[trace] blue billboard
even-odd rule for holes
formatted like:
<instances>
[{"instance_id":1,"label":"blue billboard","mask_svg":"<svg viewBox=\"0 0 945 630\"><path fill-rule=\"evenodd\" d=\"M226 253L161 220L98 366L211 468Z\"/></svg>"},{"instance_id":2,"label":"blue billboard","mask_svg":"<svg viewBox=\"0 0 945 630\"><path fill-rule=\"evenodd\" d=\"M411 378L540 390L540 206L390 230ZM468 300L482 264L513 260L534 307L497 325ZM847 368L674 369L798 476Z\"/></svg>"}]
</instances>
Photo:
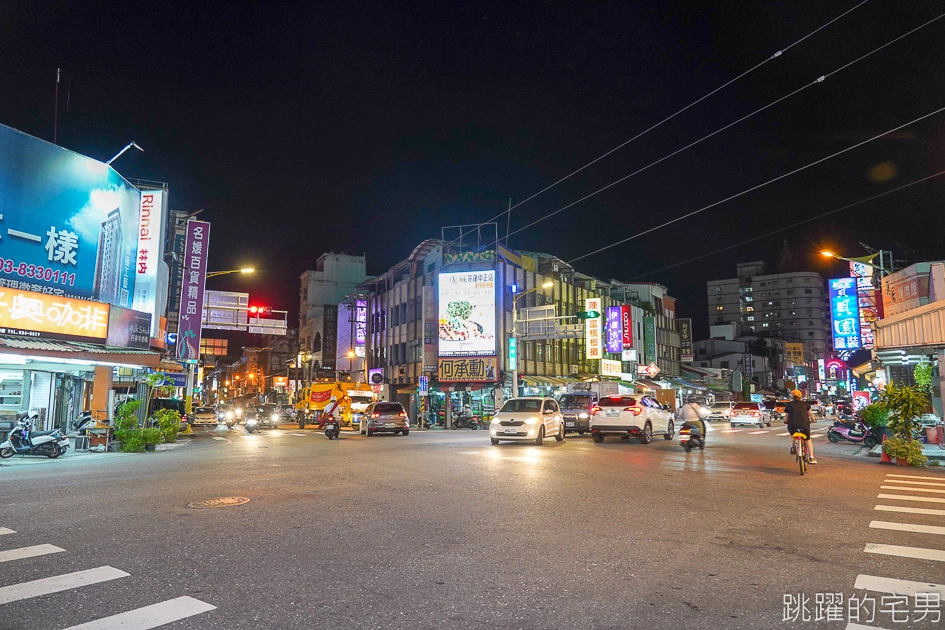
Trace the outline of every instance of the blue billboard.
<instances>
[{"instance_id":1,"label":"blue billboard","mask_svg":"<svg viewBox=\"0 0 945 630\"><path fill-rule=\"evenodd\" d=\"M833 346L835 350L855 350L861 348L860 323L856 279L850 277L828 280Z\"/></svg>"},{"instance_id":2,"label":"blue billboard","mask_svg":"<svg viewBox=\"0 0 945 630\"><path fill-rule=\"evenodd\" d=\"M93 300L131 308L134 288L140 202L140 192L106 164L0 125L0 285L34 292Z\"/></svg>"}]
</instances>

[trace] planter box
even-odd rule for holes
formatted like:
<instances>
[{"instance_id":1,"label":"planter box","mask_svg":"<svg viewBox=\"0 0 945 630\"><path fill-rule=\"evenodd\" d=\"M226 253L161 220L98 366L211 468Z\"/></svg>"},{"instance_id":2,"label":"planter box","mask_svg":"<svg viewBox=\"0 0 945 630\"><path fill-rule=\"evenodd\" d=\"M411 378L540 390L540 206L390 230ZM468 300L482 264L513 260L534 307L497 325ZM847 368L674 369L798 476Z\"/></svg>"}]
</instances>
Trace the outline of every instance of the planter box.
<instances>
[{"instance_id":1,"label":"planter box","mask_svg":"<svg viewBox=\"0 0 945 630\"><path fill-rule=\"evenodd\" d=\"M907 460L900 458L896 458L896 461L897 465L907 467L912 465L910 464L909 464Z\"/></svg>"}]
</instances>

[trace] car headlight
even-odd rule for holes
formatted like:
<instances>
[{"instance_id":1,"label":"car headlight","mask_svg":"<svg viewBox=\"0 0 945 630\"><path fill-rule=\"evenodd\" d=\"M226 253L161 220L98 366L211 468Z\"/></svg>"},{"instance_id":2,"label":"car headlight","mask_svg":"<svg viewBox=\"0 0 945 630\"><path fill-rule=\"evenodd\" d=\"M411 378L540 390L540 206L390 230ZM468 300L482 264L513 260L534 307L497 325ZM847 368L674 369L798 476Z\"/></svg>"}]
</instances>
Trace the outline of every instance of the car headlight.
<instances>
[{"instance_id":1,"label":"car headlight","mask_svg":"<svg viewBox=\"0 0 945 630\"><path fill-rule=\"evenodd\" d=\"M228 412L224 415L228 419L232 419L234 414L232 413L234 412Z\"/></svg>"},{"instance_id":2,"label":"car headlight","mask_svg":"<svg viewBox=\"0 0 945 630\"><path fill-rule=\"evenodd\" d=\"M528 418L523 422L528 425L532 425L536 424L539 420L538 418L533 416Z\"/></svg>"},{"instance_id":3,"label":"car headlight","mask_svg":"<svg viewBox=\"0 0 945 630\"><path fill-rule=\"evenodd\" d=\"M501 423L501 419L498 417L493 417L491 421L491 424L499 424Z\"/></svg>"},{"instance_id":4,"label":"car headlight","mask_svg":"<svg viewBox=\"0 0 945 630\"><path fill-rule=\"evenodd\" d=\"M578 417L581 419L585 419L589 418L589 414L587 413L582 413L584 412L580 413Z\"/></svg>"},{"instance_id":5,"label":"car headlight","mask_svg":"<svg viewBox=\"0 0 945 630\"><path fill-rule=\"evenodd\" d=\"M279 419L279 415L277 414L272 414L271 419L271 420L276 421Z\"/></svg>"}]
</instances>

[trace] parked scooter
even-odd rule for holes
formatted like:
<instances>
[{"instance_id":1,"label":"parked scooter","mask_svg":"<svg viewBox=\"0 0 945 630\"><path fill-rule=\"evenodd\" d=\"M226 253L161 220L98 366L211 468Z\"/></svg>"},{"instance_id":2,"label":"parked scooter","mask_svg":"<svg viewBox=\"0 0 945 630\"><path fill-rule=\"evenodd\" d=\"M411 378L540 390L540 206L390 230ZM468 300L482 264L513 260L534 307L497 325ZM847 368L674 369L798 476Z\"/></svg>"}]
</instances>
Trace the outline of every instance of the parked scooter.
<instances>
[{"instance_id":1,"label":"parked scooter","mask_svg":"<svg viewBox=\"0 0 945 630\"><path fill-rule=\"evenodd\" d=\"M70 428L73 430L81 433L87 425L94 424L91 411L82 411L70 424Z\"/></svg>"},{"instance_id":2,"label":"parked scooter","mask_svg":"<svg viewBox=\"0 0 945 630\"><path fill-rule=\"evenodd\" d=\"M0 458L9 458L15 454L28 455L41 455L53 459L66 452L69 446L68 440L58 428L51 431L32 431L33 423L39 416L35 414L31 417L24 417L17 422L17 426L10 434L7 440L0 445Z\"/></svg>"},{"instance_id":3,"label":"parked scooter","mask_svg":"<svg viewBox=\"0 0 945 630\"><path fill-rule=\"evenodd\" d=\"M248 433L259 432L259 424L257 419L254 415L246 418L244 422L244 427Z\"/></svg>"},{"instance_id":4,"label":"parked scooter","mask_svg":"<svg viewBox=\"0 0 945 630\"><path fill-rule=\"evenodd\" d=\"M877 436L867 427L862 422L856 421L847 422L835 421L832 427L827 430L827 438L832 443L836 443L845 440L856 443L861 443L869 448L876 446L879 442Z\"/></svg>"},{"instance_id":5,"label":"parked scooter","mask_svg":"<svg viewBox=\"0 0 945 630\"><path fill-rule=\"evenodd\" d=\"M703 451L705 447L705 438L699 425L685 422L679 430L679 437L681 445L687 453L694 448L698 448Z\"/></svg>"},{"instance_id":6,"label":"parked scooter","mask_svg":"<svg viewBox=\"0 0 945 630\"><path fill-rule=\"evenodd\" d=\"M324 423L324 433L329 440L339 438L340 432L340 426L338 420L332 416L329 416Z\"/></svg>"}]
</instances>

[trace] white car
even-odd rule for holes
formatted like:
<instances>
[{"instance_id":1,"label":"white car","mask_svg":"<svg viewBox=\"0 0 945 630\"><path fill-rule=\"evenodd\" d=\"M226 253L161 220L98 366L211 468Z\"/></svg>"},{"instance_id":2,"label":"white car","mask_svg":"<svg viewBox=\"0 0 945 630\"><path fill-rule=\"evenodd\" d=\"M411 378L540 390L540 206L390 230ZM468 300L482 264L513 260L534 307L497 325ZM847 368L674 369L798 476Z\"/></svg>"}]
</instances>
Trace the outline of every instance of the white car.
<instances>
[{"instance_id":1,"label":"white car","mask_svg":"<svg viewBox=\"0 0 945 630\"><path fill-rule=\"evenodd\" d=\"M564 421L557 402L553 398L531 397L511 399L494 415L489 427L489 431L492 445L497 445L501 441L531 441L540 446L546 437L553 437L559 442L564 439L565 431Z\"/></svg>"},{"instance_id":2,"label":"white car","mask_svg":"<svg viewBox=\"0 0 945 630\"><path fill-rule=\"evenodd\" d=\"M765 425L771 426L771 411L761 403L753 402L740 402L735 404L731 411L729 418L730 426L734 427L738 425L756 425L762 429Z\"/></svg>"},{"instance_id":3,"label":"white car","mask_svg":"<svg viewBox=\"0 0 945 630\"><path fill-rule=\"evenodd\" d=\"M215 409L211 407L197 407L193 413L193 426L216 426L218 423L217 413Z\"/></svg>"},{"instance_id":4,"label":"white car","mask_svg":"<svg viewBox=\"0 0 945 630\"><path fill-rule=\"evenodd\" d=\"M614 396L602 397L592 412L590 423L591 434L595 442L602 442L607 435L619 435L623 440L635 435L642 444L648 444L654 435L662 435L665 440L672 440L675 434L674 414L649 396L618 395Z\"/></svg>"},{"instance_id":5,"label":"white car","mask_svg":"<svg viewBox=\"0 0 945 630\"><path fill-rule=\"evenodd\" d=\"M728 421L729 419L733 403L731 402L717 402L708 407L708 414L707 421Z\"/></svg>"}]
</instances>

